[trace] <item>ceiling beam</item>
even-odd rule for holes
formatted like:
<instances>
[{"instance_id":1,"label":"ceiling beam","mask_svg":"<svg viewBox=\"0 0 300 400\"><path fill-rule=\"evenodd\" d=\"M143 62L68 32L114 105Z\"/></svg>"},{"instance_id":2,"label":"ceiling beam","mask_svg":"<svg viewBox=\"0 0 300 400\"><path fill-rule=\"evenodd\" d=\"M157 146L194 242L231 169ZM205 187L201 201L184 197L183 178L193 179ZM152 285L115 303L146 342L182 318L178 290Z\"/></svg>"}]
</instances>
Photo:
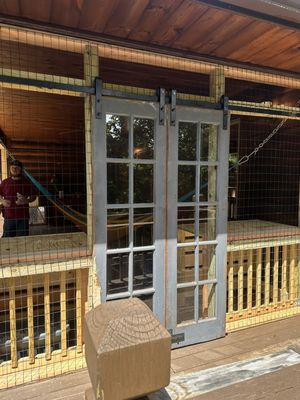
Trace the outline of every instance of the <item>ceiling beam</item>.
<instances>
[{"instance_id":1,"label":"ceiling beam","mask_svg":"<svg viewBox=\"0 0 300 400\"><path fill-rule=\"evenodd\" d=\"M277 25L279 25L291 29L295 30L300 31L300 23L282 18L269 14L263 13L254 9L250 9L218 0L193 0L196 2L205 4L215 8L221 9L233 13L254 18L255 19L260 20Z\"/></svg>"}]
</instances>

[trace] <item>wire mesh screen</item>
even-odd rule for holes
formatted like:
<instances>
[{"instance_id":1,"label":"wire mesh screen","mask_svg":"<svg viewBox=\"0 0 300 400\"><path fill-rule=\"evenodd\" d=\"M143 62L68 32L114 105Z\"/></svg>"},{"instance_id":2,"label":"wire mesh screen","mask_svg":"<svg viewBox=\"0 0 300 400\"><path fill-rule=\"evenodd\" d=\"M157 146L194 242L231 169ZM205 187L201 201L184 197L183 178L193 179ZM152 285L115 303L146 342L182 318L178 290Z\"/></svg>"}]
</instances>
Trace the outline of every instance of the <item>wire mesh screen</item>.
<instances>
[{"instance_id":1,"label":"wire mesh screen","mask_svg":"<svg viewBox=\"0 0 300 400\"><path fill-rule=\"evenodd\" d=\"M92 214L90 185L91 177L91 100L89 95L84 94L82 87L91 87L98 67L97 53L86 43L32 32L1 27L0 54L0 160L1 170L0 196L1 201L0 230L0 387L3 388L82 368L84 364L82 327L85 311L98 300L93 291L95 280L91 250L90 219Z\"/></svg>"},{"instance_id":2,"label":"wire mesh screen","mask_svg":"<svg viewBox=\"0 0 300 400\"><path fill-rule=\"evenodd\" d=\"M281 119L274 109L274 117L266 117L239 115L232 115L231 122L229 158L228 217L227 320L229 329L235 329L293 315L299 312L299 239L300 235L299 220L299 184L300 180L299 159L299 136L300 122L296 119ZM297 106L299 91L286 90L286 94L278 93L278 88L271 88L267 92L264 84L261 88L257 87L252 96L270 102L269 106L277 102L284 109L285 105L293 107ZM243 95L243 89L239 96Z\"/></svg>"},{"instance_id":3,"label":"wire mesh screen","mask_svg":"<svg viewBox=\"0 0 300 400\"><path fill-rule=\"evenodd\" d=\"M171 312L170 320L187 325L215 317L220 284L226 285L227 329L231 330L299 313L300 277L299 174L300 85L298 79L170 56L44 34L1 27L0 56L0 170L1 174L0 259L0 375L4 377L3 388L84 366L82 328L84 312L96 302L94 263L91 252L93 242L92 165L92 132L94 120L92 97L84 91L94 85L94 78L100 75L104 82L103 88L119 94L119 109L109 110L103 117L103 149L97 149L103 156L103 172L98 182L107 194L104 204L97 204L99 220L105 220L102 270L107 274L101 285L107 290L109 300L134 296L142 298L154 312L158 302L163 316ZM228 223L226 232L220 232L217 217L223 198L218 198L220 182L216 171L228 167ZM221 124L210 119L211 108L223 114L223 124L228 119L230 138L228 161L221 165L219 147ZM224 257L217 258L220 237L228 234L226 282L217 282L216 275L224 266ZM167 105L165 114L153 114L160 100L156 94L158 88L165 88L170 104L172 91L177 91L177 102ZM129 92L139 103L139 110L121 111ZM201 110L202 120L187 112L190 108ZM221 109L220 97L229 95L230 122L225 98ZM175 300L171 307L164 294L171 291ZM152 98L150 118L146 106L146 95ZM170 272L175 267L174 282L164 279ZM174 232L169 231L167 218L174 220ZM173 179L173 199L166 187ZM181 114L168 112L178 105ZM110 143L118 150L110 154ZM170 253L164 250L171 242ZM159 192L164 200L156 198ZM172 160L168 170L168 157Z\"/></svg>"}]
</instances>

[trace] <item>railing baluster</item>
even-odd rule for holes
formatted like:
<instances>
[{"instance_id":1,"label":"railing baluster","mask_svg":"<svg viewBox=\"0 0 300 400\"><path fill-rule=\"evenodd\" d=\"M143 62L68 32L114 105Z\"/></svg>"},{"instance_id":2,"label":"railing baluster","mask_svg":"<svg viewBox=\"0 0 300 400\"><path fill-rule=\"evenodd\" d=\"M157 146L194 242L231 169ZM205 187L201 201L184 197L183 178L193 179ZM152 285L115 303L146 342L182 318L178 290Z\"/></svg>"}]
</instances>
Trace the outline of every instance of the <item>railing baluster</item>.
<instances>
[{"instance_id":1,"label":"railing baluster","mask_svg":"<svg viewBox=\"0 0 300 400\"><path fill-rule=\"evenodd\" d=\"M244 283L243 285L244 275L244 253L242 249L239 253L239 259L238 257L239 262L238 271L238 311L242 311L243 307L243 291Z\"/></svg>"},{"instance_id":2,"label":"railing baluster","mask_svg":"<svg viewBox=\"0 0 300 400\"><path fill-rule=\"evenodd\" d=\"M11 353L11 359L13 369L18 367L17 352L17 346L16 325L16 310L15 289L15 278L10 278L9 281L9 303L10 325L10 331Z\"/></svg>"},{"instance_id":3,"label":"railing baluster","mask_svg":"<svg viewBox=\"0 0 300 400\"><path fill-rule=\"evenodd\" d=\"M44 302L45 324L45 356L46 360L50 360L51 358L51 330L50 309L50 297L49 284L50 280L49 273L44 274Z\"/></svg>"},{"instance_id":4,"label":"railing baluster","mask_svg":"<svg viewBox=\"0 0 300 400\"><path fill-rule=\"evenodd\" d=\"M229 252L228 255L228 312L229 314L233 312L233 252Z\"/></svg>"},{"instance_id":5,"label":"railing baluster","mask_svg":"<svg viewBox=\"0 0 300 400\"><path fill-rule=\"evenodd\" d=\"M295 299L296 293L296 288L295 283L296 285L295 272L296 269L295 266L296 259L295 261L296 253L296 246L297 245L294 244L290 245L290 257L289 272L290 270L289 277L289 298L291 301Z\"/></svg>"},{"instance_id":6,"label":"railing baluster","mask_svg":"<svg viewBox=\"0 0 300 400\"><path fill-rule=\"evenodd\" d=\"M296 246L296 298L299 299L300 297L300 246L298 243Z\"/></svg>"},{"instance_id":7,"label":"railing baluster","mask_svg":"<svg viewBox=\"0 0 300 400\"><path fill-rule=\"evenodd\" d=\"M81 275L81 270L79 269L77 270L76 271L76 318L77 346L77 353L81 353L82 351L82 297L81 288L82 284Z\"/></svg>"},{"instance_id":8,"label":"railing baluster","mask_svg":"<svg viewBox=\"0 0 300 400\"><path fill-rule=\"evenodd\" d=\"M33 292L32 279L32 275L27 276L27 310L28 332L28 351L29 363L34 365L35 361L34 338L34 321L33 300Z\"/></svg>"},{"instance_id":9,"label":"railing baluster","mask_svg":"<svg viewBox=\"0 0 300 400\"><path fill-rule=\"evenodd\" d=\"M253 280L253 250L251 249L249 250L248 251L248 260L247 279L247 306L248 310L251 310L252 308L252 300Z\"/></svg>"},{"instance_id":10,"label":"railing baluster","mask_svg":"<svg viewBox=\"0 0 300 400\"><path fill-rule=\"evenodd\" d=\"M273 283L273 303L274 305L278 303L278 283L279 265L279 248L280 247L276 246L274 248L274 264Z\"/></svg>"},{"instance_id":11,"label":"railing baluster","mask_svg":"<svg viewBox=\"0 0 300 400\"><path fill-rule=\"evenodd\" d=\"M62 356L66 356L67 354L67 336L66 321L67 317L66 310L66 273L67 272L63 271L60 274L60 310L61 332L61 348Z\"/></svg>"},{"instance_id":12,"label":"railing baluster","mask_svg":"<svg viewBox=\"0 0 300 400\"><path fill-rule=\"evenodd\" d=\"M270 247L267 247L266 250L265 270L265 295L264 302L265 306L268 306L270 302Z\"/></svg>"},{"instance_id":13,"label":"railing baluster","mask_svg":"<svg viewBox=\"0 0 300 400\"><path fill-rule=\"evenodd\" d=\"M287 300L287 247L288 246L284 245L282 247L282 285L281 300L282 302L286 302Z\"/></svg>"},{"instance_id":14,"label":"railing baluster","mask_svg":"<svg viewBox=\"0 0 300 400\"><path fill-rule=\"evenodd\" d=\"M261 282L262 262L262 249L260 248L256 250L256 307L259 308L260 308L261 304Z\"/></svg>"}]
</instances>

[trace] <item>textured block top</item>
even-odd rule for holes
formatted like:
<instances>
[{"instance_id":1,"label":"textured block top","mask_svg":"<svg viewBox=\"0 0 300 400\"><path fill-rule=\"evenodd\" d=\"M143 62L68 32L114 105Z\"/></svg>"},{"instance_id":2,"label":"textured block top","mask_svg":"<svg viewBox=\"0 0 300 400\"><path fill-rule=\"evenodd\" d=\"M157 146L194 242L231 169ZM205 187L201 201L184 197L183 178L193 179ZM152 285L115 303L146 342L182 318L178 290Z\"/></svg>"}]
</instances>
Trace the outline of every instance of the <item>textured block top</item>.
<instances>
[{"instance_id":1,"label":"textured block top","mask_svg":"<svg viewBox=\"0 0 300 400\"><path fill-rule=\"evenodd\" d=\"M170 335L167 330L163 327L150 310L140 299L134 298L130 299L120 300L104 303L89 311L86 315L86 328L87 328L94 347L98 354L104 353L131 346L163 339L170 339Z\"/></svg>"}]
</instances>

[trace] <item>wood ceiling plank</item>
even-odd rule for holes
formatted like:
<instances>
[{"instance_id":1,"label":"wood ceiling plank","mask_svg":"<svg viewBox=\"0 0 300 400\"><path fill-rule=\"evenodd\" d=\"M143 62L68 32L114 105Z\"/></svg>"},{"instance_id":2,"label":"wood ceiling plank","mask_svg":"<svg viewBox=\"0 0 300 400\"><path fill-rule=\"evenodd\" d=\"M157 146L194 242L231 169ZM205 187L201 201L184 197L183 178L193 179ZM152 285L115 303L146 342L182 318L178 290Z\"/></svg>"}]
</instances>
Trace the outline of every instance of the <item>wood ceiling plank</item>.
<instances>
[{"instance_id":1,"label":"wood ceiling plank","mask_svg":"<svg viewBox=\"0 0 300 400\"><path fill-rule=\"evenodd\" d=\"M276 65L286 58L285 53L291 50L292 52L296 51L299 47L300 39L300 33L296 32L293 32L279 40L273 41L273 40L267 43L267 47L264 48L262 52L256 54L256 59L267 63L271 61ZM300 54L297 56L300 57Z\"/></svg>"},{"instance_id":2,"label":"wood ceiling plank","mask_svg":"<svg viewBox=\"0 0 300 400\"><path fill-rule=\"evenodd\" d=\"M94 32L103 33L105 26L110 18L118 3L118 0L85 0L83 5L79 23L78 28L89 31Z\"/></svg>"},{"instance_id":3,"label":"wood ceiling plank","mask_svg":"<svg viewBox=\"0 0 300 400\"><path fill-rule=\"evenodd\" d=\"M84 0L52 0L51 14L50 19L50 23L54 24L74 28L76 28L79 23Z\"/></svg>"},{"instance_id":4,"label":"wood ceiling plank","mask_svg":"<svg viewBox=\"0 0 300 400\"><path fill-rule=\"evenodd\" d=\"M106 34L117 36L126 37L130 34L131 30L135 27L143 15L145 9L149 4L151 0L138 0L140 1L132 0L128 0L125 2L121 0L117 5L111 17L107 22L104 30Z\"/></svg>"},{"instance_id":5,"label":"wood ceiling plank","mask_svg":"<svg viewBox=\"0 0 300 400\"><path fill-rule=\"evenodd\" d=\"M190 2L182 1L175 9L174 11L166 15L167 19L164 23L159 24L155 30L153 30L151 38L153 42L161 44L167 46L174 42L181 34L187 26L191 25L195 22L208 10L208 6L198 4L194 2L188 1Z\"/></svg>"},{"instance_id":6,"label":"wood ceiling plank","mask_svg":"<svg viewBox=\"0 0 300 400\"><path fill-rule=\"evenodd\" d=\"M241 31L236 35L232 36L230 40L223 43L214 51L214 55L224 58L230 58L227 56L237 49L242 49L242 48L258 38L262 35L270 30L270 24L266 24L265 22L257 21L253 21Z\"/></svg>"},{"instance_id":7,"label":"wood ceiling plank","mask_svg":"<svg viewBox=\"0 0 300 400\"><path fill-rule=\"evenodd\" d=\"M32 19L36 19L39 21L48 23L50 21L51 1L53 0L41 0L37 1L29 0L20 0L20 12L21 10L20 16L25 18Z\"/></svg>"},{"instance_id":8,"label":"wood ceiling plank","mask_svg":"<svg viewBox=\"0 0 300 400\"><path fill-rule=\"evenodd\" d=\"M294 71L298 73L299 73L300 69L300 58L299 51L300 53L299 47L295 47L290 49L285 52L281 62L278 62L277 67L277 68L282 69Z\"/></svg>"},{"instance_id":9,"label":"wood ceiling plank","mask_svg":"<svg viewBox=\"0 0 300 400\"><path fill-rule=\"evenodd\" d=\"M277 26L273 26L270 30L261 35L254 40L249 43L245 45L240 49L236 49L231 53L227 56L231 58L237 57L241 57L247 61L251 62L252 60L256 60L256 55L265 51L267 52L268 50L272 52L274 48L273 43L276 47L276 43L280 40L288 36L292 31L287 29L283 29Z\"/></svg>"},{"instance_id":10,"label":"wood ceiling plank","mask_svg":"<svg viewBox=\"0 0 300 400\"><path fill-rule=\"evenodd\" d=\"M140 19L138 23L132 30L128 36L129 39L148 42L157 28L158 28L165 19L168 14L181 3L181 0L163 0L165 1L157 0L151 0L147 7L145 9L143 15Z\"/></svg>"},{"instance_id":11,"label":"wood ceiling plank","mask_svg":"<svg viewBox=\"0 0 300 400\"><path fill-rule=\"evenodd\" d=\"M213 53L215 49L219 47L222 43L227 41L231 39L234 35L238 35L240 31L242 31L247 26L251 23L248 18L240 15L231 15L225 22L211 32L196 50L197 52L209 54L209 53Z\"/></svg>"},{"instance_id":12,"label":"wood ceiling plank","mask_svg":"<svg viewBox=\"0 0 300 400\"><path fill-rule=\"evenodd\" d=\"M194 50L199 47L199 44L206 40L206 38L212 31L216 29L221 25L228 19L230 15L226 12L215 9L209 8L201 17L200 19L183 31L181 35L172 43L172 46L180 48L187 48L191 50Z\"/></svg>"}]
</instances>

